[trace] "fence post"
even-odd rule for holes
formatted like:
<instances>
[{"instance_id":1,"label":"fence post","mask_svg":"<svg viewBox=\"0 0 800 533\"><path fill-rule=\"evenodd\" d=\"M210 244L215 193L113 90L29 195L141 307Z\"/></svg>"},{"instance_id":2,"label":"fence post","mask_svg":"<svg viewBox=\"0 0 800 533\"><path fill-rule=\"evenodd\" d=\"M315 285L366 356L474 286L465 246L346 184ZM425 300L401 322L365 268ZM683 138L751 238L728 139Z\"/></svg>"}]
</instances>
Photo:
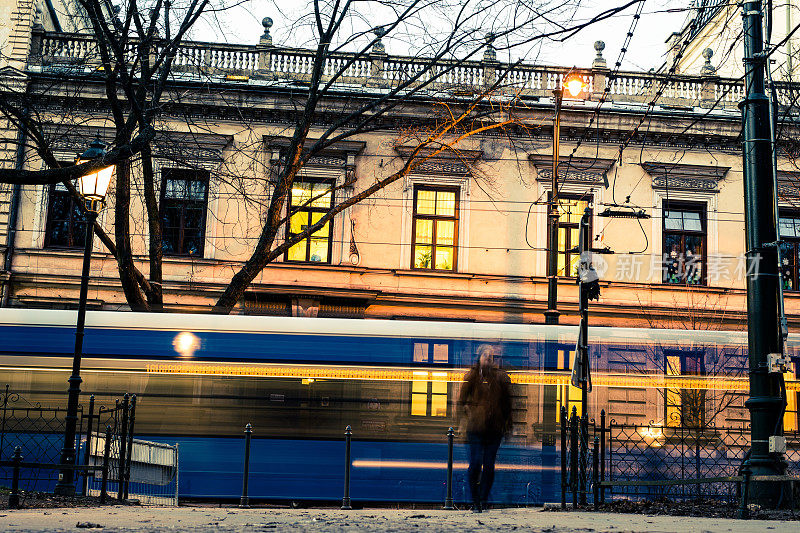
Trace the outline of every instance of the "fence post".
<instances>
[{"instance_id":1,"label":"fence post","mask_svg":"<svg viewBox=\"0 0 800 533\"><path fill-rule=\"evenodd\" d=\"M343 495L341 510L351 510L350 489L350 474L351 452L351 439L352 433L351 426L347 425L345 431L345 467L344 490L344 497Z\"/></svg>"},{"instance_id":2,"label":"fence post","mask_svg":"<svg viewBox=\"0 0 800 533\"><path fill-rule=\"evenodd\" d=\"M561 436L561 448L560 452L561 456L561 508L566 510L566 496L568 483L567 468L567 458L568 454L567 447L567 411L565 406L561 406L560 416Z\"/></svg>"},{"instance_id":3,"label":"fence post","mask_svg":"<svg viewBox=\"0 0 800 533\"><path fill-rule=\"evenodd\" d=\"M447 432L448 444L448 458L447 467L446 490L446 496L444 506L444 510L454 510L452 494L453 455L454 428L450 427Z\"/></svg>"},{"instance_id":4,"label":"fence post","mask_svg":"<svg viewBox=\"0 0 800 533\"><path fill-rule=\"evenodd\" d=\"M121 432L119 447L118 470L118 484L117 499L122 501L124 494L124 485L127 437L128 423L129 395L126 392L123 398Z\"/></svg>"},{"instance_id":5,"label":"fence post","mask_svg":"<svg viewBox=\"0 0 800 533\"><path fill-rule=\"evenodd\" d=\"M699 479L701 478L701 471L700 448L700 431L699 427L695 436L695 448L696 478ZM696 497L700 499L701 493L701 485L698 483L696 487Z\"/></svg>"},{"instance_id":6,"label":"fence post","mask_svg":"<svg viewBox=\"0 0 800 533\"><path fill-rule=\"evenodd\" d=\"M249 508L249 497L248 493L249 475L249 467L250 451L252 428L251 424L249 422L246 426L244 431L245 435L245 453L244 458L243 481L243 487L239 507L242 508Z\"/></svg>"},{"instance_id":7,"label":"fence post","mask_svg":"<svg viewBox=\"0 0 800 533\"><path fill-rule=\"evenodd\" d=\"M573 510L578 508L578 482L577 478L578 470L578 455L579 451L578 440L579 425L576 407L573 407L570 422L570 484L572 495Z\"/></svg>"},{"instance_id":8,"label":"fence post","mask_svg":"<svg viewBox=\"0 0 800 533\"><path fill-rule=\"evenodd\" d=\"M94 395L90 395L89 406L88 423L86 435L86 441L84 457L84 465L89 466L91 455L91 442L92 436L95 401ZM87 469L83 477L83 495L87 496L89 474L89 470Z\"/></svg>"},{"instance_id":9,"label":"fence post","mask_svg":"<svg viewBox=\"0 0 800 533\"><path fill-rule=\"evenodd\" d=\"M106 503L107 495L107 487L109 470L111 439L111 426L106 426L104 449L102 471L102 476L100 498L100 503L101 505Z\"/></svg>"},{"instance_id":10,"label":"fence post","mask_svg":"<svg viewBox=\"0 0 800 533\"><path fill-rule=\"evenodd\" d=\"M600 419L601 428L600 435L600 481L605 481L605 467L606 445L606 430L605 417L606 419L605 409L601 410ZM605 486L600 486L600 502L604 504L605 496Z\"/></svg>"},{"instance_id":11,"label":"fence post","mask_svg":"<svg viewBox=\"0 0 800 533\"><path fill-rule=\"evenodd\" d=\"M22 460L21 449L18 445L14 450L13 461L12 486L8 504L10 509L18 509L20 506L19 481L20 471L20 464Z\"/></svg>"},{"instance_id":12,"label":"fence post","mask_svg":"<svg viewBox=\"0 0 800 533\"><path fill-rule=\"evenodd\" d=\"M592 485L593 491L593 501L595 509L597 509L599 504L599 438L596 434L594 438L593 453Z\"/></svg>"},{"instance_id":13,"label":"fence post","mask_svg":"<svg viewBox=\"0 0 800 533\"><path fill-rule=\"evenodd\" d=\"M588 454L588 415L584 412L581 417L580 422L580 429L579 433L580 437L579 468L579 503L586 506L587 498Z\"/></svg>"},{"instance_id":14,"label":"fence post","mask_svg":"<svg viewBox=\"0 0 800 533\"><path fill-rule=\"evenodd\" d=\"M134 394L131 399L129 421L129 426L127 444L127 451L125 467L124 499L128 499L131 466L133 445L133 441L137 396Z\"/></svg>"}]
</instances>

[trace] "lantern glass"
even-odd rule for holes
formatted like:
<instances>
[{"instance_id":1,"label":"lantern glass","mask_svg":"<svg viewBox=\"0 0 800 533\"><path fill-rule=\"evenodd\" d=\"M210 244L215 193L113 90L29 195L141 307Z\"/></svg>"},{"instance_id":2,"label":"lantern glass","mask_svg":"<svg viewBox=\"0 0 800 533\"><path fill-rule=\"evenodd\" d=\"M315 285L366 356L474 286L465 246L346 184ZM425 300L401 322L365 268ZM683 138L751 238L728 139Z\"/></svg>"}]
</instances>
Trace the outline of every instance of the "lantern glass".
<instances>
[{"instance_id":1,"label":"lantern glass","mask_svg":"<svg viewBox=\"0 0 800 533\"><path fill-rule=\"evenodd\" d=\"M584 83L580 78L574 77L565 81L564 85L565 85L569 93L573 97L577 97L584 89Z\"/></svg>"}]
</instances>

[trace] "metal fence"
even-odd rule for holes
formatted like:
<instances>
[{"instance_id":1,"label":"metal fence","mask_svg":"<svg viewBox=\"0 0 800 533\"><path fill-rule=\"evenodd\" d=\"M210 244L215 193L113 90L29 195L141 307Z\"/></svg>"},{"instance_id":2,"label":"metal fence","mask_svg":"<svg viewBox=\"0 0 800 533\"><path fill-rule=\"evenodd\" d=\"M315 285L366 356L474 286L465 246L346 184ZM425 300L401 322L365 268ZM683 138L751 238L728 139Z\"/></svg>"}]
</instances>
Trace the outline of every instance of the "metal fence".
<instances>
[{"instance_id":1,"label":"metal fence","mask_svg":"<svg viewBox=\"0 0 800 533\"><path fill-rule=\"evenodd\" d=\"M585 417L578 417L574 409L569 417L563 408L561 414L561 451L562 507L571 502L574 506L583 505L590 501L597 503L616 498L667 498L672 499L715 498L733 501L741 498L742 465L750 448L750 427L704 427L621 424L613 420L606 422L605 412L601 411L599 423ZM786 464L786 475L796 477L800 474L800 432L785 432L787 449L783 457Z\"/></svg>"}]
</instances>

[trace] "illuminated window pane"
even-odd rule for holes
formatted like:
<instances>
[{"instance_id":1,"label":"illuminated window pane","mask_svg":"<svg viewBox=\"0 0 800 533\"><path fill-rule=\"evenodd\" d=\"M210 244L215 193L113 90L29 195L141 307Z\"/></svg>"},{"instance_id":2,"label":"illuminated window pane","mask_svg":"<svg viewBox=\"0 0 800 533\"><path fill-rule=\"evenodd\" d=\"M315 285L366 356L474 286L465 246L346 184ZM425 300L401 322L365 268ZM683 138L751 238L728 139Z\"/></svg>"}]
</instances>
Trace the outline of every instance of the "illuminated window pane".
<instances>
[{"instance_id":1,"label":"illuminated window pane","mask_svg":"<svg viewBox=\"0 0 800 533\"><path fill-rule=\"evenodd\" d=\"M416 379L416 377L412 383L412 393L427 393L428 389L428 383L427 379Z\"/></svg>"},{"instance_id":2,"label":"illuminated window pane","mask_svg":"<svg viewBox=\"0 0 800 533\"><path fill-rule=\"evenodd\" d=\"M291 203L295 206L301 206L307 203L312 198L312 183L295 181L293 185L291 199Z\"/></svg>"},{"instance_id":3,"label":"illuminated window pane","mask_svg":"<svg viewBox=\"0 0 800 533\"><path fill-rule=\"evenodd\" d=\"M309 242L310 247L309 252L309 261L316 262L327 262L328 258L328 251L329 243L327 238L322 239L312 238Z\"/></svg>"},{"instance_id":4,"label":"illuminated window pane","mask_svg":"<svg viewBox=\"0 0 800 533\"><path fill-rule=\"evenodd\" d=\"M311 206L314 207L328 208L331 204L332 197L331 196L331 184L325 183L314 183L310 197L314 199L311 202Z\"/></svg>"},{"instance_id":5,"label":"illuminated window pane","mask_svg":"<svg viewBox=\"0 0 800 533\"><path fill-rule=\"evenodd\" d=\"M431 416L441 416L443 417L447 415L447 398L446 394L433 394L431 400ZM446 389L446 383L445 386Z\"/></svg>"},{"instance_id":6,"label":"illuminated window pane","mask_svg":"<svg viewBox=\"0 0 800 533\"><path fill-rule=\"evenodd\" d=\"M427 402L428 396L425 392L425 394L412 394L411 409L411 415L418 416L427 416Z\"/></svg>"},{"instance_id":7,"label":"illuminated window pane","mask_svg":"<svg viewBox=\"0 0 800 533\"><path fill-rule=\"evenodd\" d=\"M427 343L414 343L414 349L413 362L428 362L428 353L429 347Z\"/></svg>"},{"instance_id":8,"label":"illuminated window pane","mask_svg":"<svg viewBox=\"0 0 800 533\"><path fill-rule=\"evenodd\" d=\"M787 405L785 410L783 423L785 431L798 431L798 402L797 402L799 393L795 391L787 391L786 397ZM795 379L795 374L791 369L792 364L790 367L784 374L784 379L787 381Z\"/></svg>"},{"instance_id":9,"label":"illuminated window pane","mask_svg":"<svg viewBox=\"0 0 800 533\"><path fill-rule=\"evenodd\" d=\"M449 361L448 352L449 348L448 344L434 344L433 357L433 361L437 363L445 363Z\"/></svg>"},{"instance_id":10,"label":"illuminated window pane","mask_svg":"<svg viewBox=\"0 0 800 533\"><path fill-rule=\"evenodd\" d=\"M439 381L435 380L431 382L431 390L432 394L437 395L446 395L448 385L446 381ZM438 375L434 372L433 376L438 379L446 379L446 374Z\"/></svg>"},{"instance_id":11,"label":"illuminated window pane","mask_svg":"<svg viewBox=\"0 0 800 533\"><path fill-rule=\"evenodd\" d=\"M455 192L449 191L437 191L436 211L436 215L443 216L455 216L455 211L456 196Z\"/></svg>"},{"instance_id":12,"label":"illuminated window pane","mask_svg":"<svg viewBox=\"0 0 800 533\"><path fill-rule=\"evenodd\" d=\"M453 265L453 257L454 251L452 247L442 247L436 246L436 261L435 268L438 270L448 270L452 269Z\"/></svg>"},{"instance_id":13,"label":"illuminated window pane","mask_svg":"<svg viewBox=\"0 0 800 533\"><path fill-rule=\"evenodd\" d=\"M290 248L287 255L288 259L294 261L306 261L307 241L301 241L295 245Z\"/></svg>"},{"instance_id":14,"label":"illuminated window pane","mask_svg":"<svg viewBox=\"0 0 800 533\"><path fill-rule=\"evenodd\" d=\"M421 219L422 220L417 220L416 227L416 231L415 236L417 244L431 244L433 236L433 229L434 221Z\"/></svg>"},{"instance_id":15,"label":"illuminated window pane","mask_svg":"<svg viewBox=\"0 0 800 533\"><path fill-rule=\"evenodd\" d=\"M428 215L432 215L436 214L435 204L436 198L436 190L419 189L417 192L417 199L416 212L419 214Z\"/></svg>"},{"instance_id":16,"label":"illuminated window pane","mask_svg":"<svg viewBox=\"0 0 800 533\"><path fill-rule=\"evenodd\" d=\"M415 268L421 268L428 269L432 268L432 252L433 248L430 246L415 246L415 253L414 264Z\"/></svg>"},{"instance_id":17,"label":"illuminated window pane","mask_svg":"<svg viewBox=\"0 0 800 533\"><path fill-rule=\"evenodd\" d=\"M307 228L308 217L307 213L296 213L291 217L290 224L290 232L295 234L299 233Z\"/></svg>"},{"instance_id":18,"label":"illuminated window pane","mask_svg":"<svg viewBox=\"0 0 800 533\"><path fill-rule=\"evenodd\" d=\"M440 220L436 222L436 245L445 245L452 246L454 243L454 239L455 221L450 221Z\"/></svg>"}]
</instances>

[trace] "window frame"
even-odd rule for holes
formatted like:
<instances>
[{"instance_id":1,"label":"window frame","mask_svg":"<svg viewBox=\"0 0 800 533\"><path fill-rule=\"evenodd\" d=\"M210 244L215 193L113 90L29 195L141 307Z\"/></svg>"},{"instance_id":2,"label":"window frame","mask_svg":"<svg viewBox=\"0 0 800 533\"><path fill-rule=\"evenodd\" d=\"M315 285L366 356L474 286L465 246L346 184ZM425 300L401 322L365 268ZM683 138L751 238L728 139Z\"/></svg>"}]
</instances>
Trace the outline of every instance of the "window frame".
<instances>
[{"instance_id":1,"label":"window frame","mask_svg":"<svg viewBox=\"0 0 800 533\"><path fill-rule=\"evenodd\" d=\"M408 412L409 416L417 418L448 418L452 413L452 408L450 399L452 391L451 383L434 379L434 375L442 371L420 370L412 373L418 375L417 379L412 379L410 383L409 396L409 407ZM424 397L426 410L425 414L414 414L415 396ZM433 409L436 397L440 399L444 396L445 404L445 413L442 414L434 413ZM434 383L444 384L444 393L440 392L434 391ZM414 391L414 383L425 384L425 391ZM421 376L425 373L425 377Z\"/></svg>"},{"instance_id":2,"label":"window frame","mask_svg":"<svg viewBox=\"0 0 800 533\"><path fill-rule=\"evenodd\" d=\"M76 214L80 216L80 208L78 203L66 189L62 191L57 189L60 183L49 184L48 190L47 207L45 222L45 231L43 247L49 249L72 250L84 249L85 245L85 233L81 236L74 236L76 223ZM69 231L69 235L73 236L73 244L55 244L52 242L53 214L53 202L56 195L65 195L70 204L68 221ZM85 217L84 218L84 224L86 224Z\"/></svg>"},{"instance_id":3,"label":"window frame","mask_svg":"<svg viewBox=\"0 0 800 533\"><path fill-rule=\"evenodd\" d=\"M564 274L558 274L558 265L557 268L557 277L564 278L574 278L575 274L568 272L568 268L572 257L579 257L579 253L568 251L579 246L579 240L573 244L571 241L571 230L578 230L578 239L580 239L580 219L577 223L568 221L562 223L562 214L560 208L560 204L562 200L569 201L587 202L590 210L589 225L589 235L592 235L594 212L592 206L594 202L593 192L589 191L576 193L564 192L558 194L559 210L559 218L557 223L558 231L557 236L563 228L565 232L565 249L561 250L557 240L556 244L557 266L559 258L564 257ZM548 212L546 225L549 233L552 221ZM548 205L552 205L552 201L553 195L552 191L548 191ZM580 212L580 217L584 214Z\"/></svg>"},{"instance_id":4,"label":"window frame","mask_svg":"<svg viewBox=\"0 0 800 533\"><path fill-rule=\"evenodd\" d=\"M209 202L209 191L211 183L211 173L208 169L163 166L160 170L161 181L160 185L159 206L159 223L161 228L162 246L162 254L166 257L204 257L205 251L205 243L207 236L207 218ZM174 201L176 199L166 199L166 190L169 179L169 173L173 171L184 172L191 172L204 175L206 185L203 199L202 216L200 227L202 231L201 248L196 255L182 251L178 252L167 252L163 251L165 230L164 219L166 200ZM179 240L181 251L184 247L185 229L185 207L188 202L197 202L197 200L193 200L183 199L181 206L181 223L179 227ZM184 181L202 181L197 179L190 180L185 178L178 178Z\"/></svg>"},{"instance_id":5,"label":"window frame","mask_svg":"<svg viewBox=\"0 0 800 533\"><path fill-rule=\"evenodd\" d=\"M783 291L795 293L800 291L800 260L800 236L788 237L783 237L780 233L780 222L777 229L778 231L778 239L781 245L786 244L791 244L793 253L792 258L792 263L786 267L791 269L791 276L792 288L783 287ZM800 224L800 212L796 211L779 210L779 219L793 219L796 227ZM781 283L783 284L785 277L784 278L785 269L781 264ZM782 254L782 260L784 259Z\"/></svg>"},{"instance_id":6,"label":"window frame","mask_svg":"<svg viewBox=\"0 0 800 533\"><path fill-rule=\"evenodd\" d=\"M411 248L411 270L442 272L457 272L458 268L460 212L460 186L440 185L419 184L413 186L412 203ZM453 216L421 214L417 213L418 197L419 191L449 192L454 194L454 207ZM446 221L453 221L454 226L453 235L453 263L450 269L436 269L436 231L437 226L436 221ZM417 225L417 220L432 220L431 245L431 260L432 268L416 267Z\"/></svg>"},{"instance_id":7,"label":"window frame","mask_svg":"<svg viewBox=\"0 0 800 533\"><path fill-rule=\"evenodd\" d=\"M287 208L286 227L285 232L287 241L293 235L292 230L292 217L299 213L307 213L310 218L312 213L327 213L333 208L336 191L336 180L333 178L310 178L298 176L293 183L325 183L330 185L330 190L331 200L328 207L315 207L311 205L303 206L297 206L292 203L292 189L289 190L289 200L287 204ZM328 221L328 255L324 261L311 261L311 235L294 245L287 248L283 255L284 262L298 264L321 265L329 265L333 263L333 219ZM306 246L306 259L289 259L289 250L304 242ZM308 223L310 226L311 221L309 217Z\"/></svg>"},{"instance_id":8,"label":"window frame","mask_svg":"<svg viewBox=\"0 0 800 533\"><path fill-rule=\"evenodd\" d=\"M695 202L679 200L664 200L662 205L661 240L661 248L662 268L661 283L671 285L694 286L707 286L707 270L709 253L708 222L708 204L704 202ZM669 252L666 251L667 235L680 235L681 249L685 250L686 236L699 236L701 240L700 266L701 274L698 283L689 283L684 260L680 262L682 270L681 281L673 282L667 280L668 268L667 264ZM667 214L670 211L698 213L700 217L701 231L685 230L666 229Z\"/></svg>"}]
</instances>

